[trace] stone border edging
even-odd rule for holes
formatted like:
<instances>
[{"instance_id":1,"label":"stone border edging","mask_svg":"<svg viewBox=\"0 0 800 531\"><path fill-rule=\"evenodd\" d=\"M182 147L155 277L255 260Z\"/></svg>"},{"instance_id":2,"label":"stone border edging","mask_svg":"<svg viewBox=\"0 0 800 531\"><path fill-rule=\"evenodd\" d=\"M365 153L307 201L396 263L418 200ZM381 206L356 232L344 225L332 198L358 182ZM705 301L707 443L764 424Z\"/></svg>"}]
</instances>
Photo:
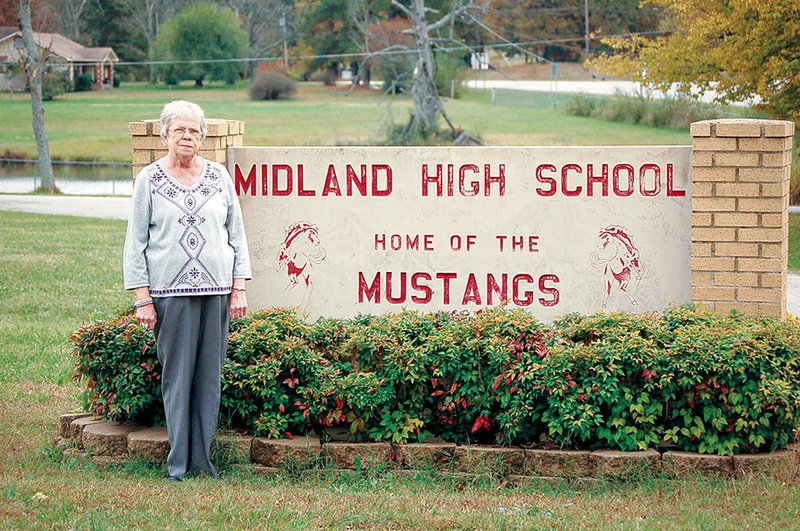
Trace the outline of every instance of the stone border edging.
<instances>
[{"instance_id":1,"label":"stone border edging","mask_svg":"<svg viewBox=\"0 0 800 531\"><path fill-rule=\"evenodd\" d=\"M725 477L757 475L782 476L800 473L800 442L771 453L722 456L676 451L659 452L653 449L640 452L525 449L516 447L464 446L443 442L395 445L382 442L354 443L334 441L323 443L316 437L304 436L291 439L273 439L235 435L219 435L219 440L239 454L249 456L250 468L257 474L274 474L287 469L314 469L323 466L333 470L371 469L380 466L389 466L398 471L431 470L442 473L477 475L502 475L514 484L533 479L574 479L623 478L642 473L663 473L673 477L696 475ZM103 420L86 413L61 415L60 420L60 435L63 441L70 441L98 463L125 462L132 457L156 463L164 463L169 449L166 428L149 427Z\"/></svg>"}]
</instances>

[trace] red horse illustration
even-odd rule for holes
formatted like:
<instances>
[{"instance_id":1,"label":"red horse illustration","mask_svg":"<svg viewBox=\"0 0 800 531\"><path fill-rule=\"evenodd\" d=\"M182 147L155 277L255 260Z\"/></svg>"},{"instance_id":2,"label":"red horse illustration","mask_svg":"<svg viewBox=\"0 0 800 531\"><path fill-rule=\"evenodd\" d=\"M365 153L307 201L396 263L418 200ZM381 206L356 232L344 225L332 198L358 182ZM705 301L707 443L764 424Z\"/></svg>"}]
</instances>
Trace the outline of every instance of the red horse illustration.
<instances>
[{"instance_id":1,"label":"red horse illustration","mask_svg":"<svg viewBox=\"0 0 800 531\"><path fill-rule=\"evenodd\" d=\"M313 265L321 263L326 257L326 251L321 245L317 226L305 221L300 221L291 225L287 230L275 263L275 269L279 272L286 272L289 281L283 292L291 290L300 283L304 284L309 291L312 287L311 272Z\"/></svg>"},{"instance_id":2,"label":"red horse illustration","mask_svg":"<svg viewBox=\"0 0 800 531\"><path fill-rule=\"evenodd\" d=\"M638 301L628 291L629 284L632 276L636 285L638 285L642 275L642 269L639 257L639 252L625 227L611 225L601 230L598 235L600 239L597 250L591 254L591 265L596 268L602 268L605 279L605 287L603 296L602 307L605 308L613 287L616 283L620 291L625 294L633 305L638 305Z\"/></svg>"}]
</instances>

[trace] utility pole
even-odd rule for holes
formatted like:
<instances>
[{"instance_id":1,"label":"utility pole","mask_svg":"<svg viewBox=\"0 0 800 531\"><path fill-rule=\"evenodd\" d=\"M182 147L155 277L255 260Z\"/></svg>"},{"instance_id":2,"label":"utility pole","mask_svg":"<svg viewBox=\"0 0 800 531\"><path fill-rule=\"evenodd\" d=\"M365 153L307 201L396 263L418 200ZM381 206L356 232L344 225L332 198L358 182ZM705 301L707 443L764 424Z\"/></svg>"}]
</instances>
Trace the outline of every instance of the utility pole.
<instances>
[{"instance_id":1,"label":"utility pole","mask_svg":"<svg viewBox=\"0 0 800 531\"><path fill-rule=\"evenodd\" d=\"M584 11L585 33L585 53L588 57L589 53L589 13L588 0L584 0Z\"/></svg>"},{"instance_id":2,"label":"utility pole","mask_svg":"<svg viewBox=\"0 0 800 531\"><path fill-rule=\"evenodd\" d=\"M279 24L282 30L282 34L284 51L284 66L287 72L289 71L288 52L288 48L286 26L286 19L285 14L282 14L279 21Z\"/></svg>"}]
</instances>

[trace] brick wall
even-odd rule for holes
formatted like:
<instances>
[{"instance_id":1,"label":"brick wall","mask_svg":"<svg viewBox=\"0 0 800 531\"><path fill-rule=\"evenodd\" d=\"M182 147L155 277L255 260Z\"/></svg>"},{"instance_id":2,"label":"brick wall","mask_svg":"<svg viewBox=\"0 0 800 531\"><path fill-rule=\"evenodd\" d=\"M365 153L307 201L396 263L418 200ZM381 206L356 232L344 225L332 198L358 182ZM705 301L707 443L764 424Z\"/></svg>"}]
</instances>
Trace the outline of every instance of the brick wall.
<instances>
[{"instance_id":1,"label":"brick wall","mask_svg":"<svg viewBox=\"0 0 800 531\"><path fill-rule=\"evenodd\" d=\"M736 309L743 313L786 317L788 252L788 216L791 154L794 131L794 123L782 121L721 119L697 122L690 127L693 140L692 167L692 300L722 312Z\"/></svg>"},{"instance_id":2,"label":"brick wall","mask_svg":"<svg viewBox=\"0 0 800 531\"><path fill-rule=\"evenodd\" d=\"M129 131L131 135L132 155L132 170L134 178L142 168L167 154L167 149L160 136L160 125L158 120L147 120L129 123ZM242 146L244 130L244 122L235 120L207 119L208 132L199 152L201 157L227 165L227 147Z\"/></svg>"}]
</instances>

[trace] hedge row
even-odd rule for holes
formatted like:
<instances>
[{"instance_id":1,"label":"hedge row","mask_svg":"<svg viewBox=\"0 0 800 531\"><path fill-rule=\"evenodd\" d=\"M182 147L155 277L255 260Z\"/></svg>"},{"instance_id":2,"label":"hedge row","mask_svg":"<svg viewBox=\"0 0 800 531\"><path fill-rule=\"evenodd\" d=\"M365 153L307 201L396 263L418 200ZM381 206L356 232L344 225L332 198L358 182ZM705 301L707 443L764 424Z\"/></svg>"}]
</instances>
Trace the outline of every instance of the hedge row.
<instances>
[{"instance_id":1,"label":"hedge row","mask_svg":"<svg viewBox=\"0 0 800 531\"><path fill-rule=\"evenodd\" d=\"M348 428L353 440L407 442L438 436L448 441L549 446L577 449L609 448L627 451L670 445L681 450L724 455L772 450L793 443L800 413L800 327L798 321L719 315L692 307L676 307L659 314L601 313L589 316L570 315L548 326L526 312L492 308L469 317L408 311L384 316L361 316L351 319L322 319L310 325L289 310L266 310L232 323L228 353L222 376L222 421L231 428L245 430L259 436L285 437L335 426ZM159 367L153 336L128 315L83 326L72 337L76 359L76 378L86 381L85 400L86 410L116 420L132 420L140 423L159 422L162 416Z\"/></svg>"}]
</instances>

